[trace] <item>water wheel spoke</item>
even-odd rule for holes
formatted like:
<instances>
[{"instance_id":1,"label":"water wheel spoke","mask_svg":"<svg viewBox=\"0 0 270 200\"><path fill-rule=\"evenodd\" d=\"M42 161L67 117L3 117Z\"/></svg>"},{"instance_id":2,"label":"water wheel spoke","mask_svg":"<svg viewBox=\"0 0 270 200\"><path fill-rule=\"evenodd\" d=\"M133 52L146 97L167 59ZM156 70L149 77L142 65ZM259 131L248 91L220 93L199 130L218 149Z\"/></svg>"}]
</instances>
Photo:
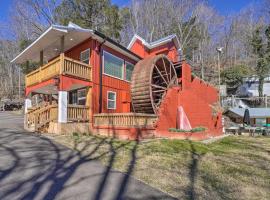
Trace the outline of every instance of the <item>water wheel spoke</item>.
<instances>
[{"instance_id":1,"label":"water wheel spoke","mask_svg":"<svg viewBox=\"0 0 270 200\"><path fill-rule=\"evenodd\" d=\"M172 69L172 67L174 66L170 65L170 81L172 78L172 73L171 75Z\"/></svg>"},{"instance_id":2,"label":"water wheel spoke","mask_svg":"<svg viewBox=\"0 0 270 200\"><path fill-rule=\"evenodd\" d=\"M165 87L153 84L151 84L151 86L157 88L167 90L167 88Z\"/></svg>"},{"instance_id":3,"label":"water wheel spoke","mask_svg":"<svg viewBox=\"0 0 270 200\"><path fill-rule=\"evenodd\" d=\"M157 70L161 77L168 86L168 82L167 82L162 74L156 65L155 66L156 71Z\"/></svg>"},{"instance_id":4,"label":"water wheel spoke","mask_svg":"<svg viewBox=\"0 0 270 200\"><path fill-rule=\"evenodd\" d=\"M155 93L165 92L167 90L163 89L161 90L153 90L154 94Z\"/></svg>"},{"instance_id":5,"label":"water wheel spoke","mask_svg":"<svg viewBox=\"0 0 270 200\"><path fill-rule=\"evenodd\" d=\"M167 79L167 80L169 84L170 80L168 76L167 68L165 64L164 58L162 58L163 63L163 67L164 67Z\"/></svg>"}]
</instances>

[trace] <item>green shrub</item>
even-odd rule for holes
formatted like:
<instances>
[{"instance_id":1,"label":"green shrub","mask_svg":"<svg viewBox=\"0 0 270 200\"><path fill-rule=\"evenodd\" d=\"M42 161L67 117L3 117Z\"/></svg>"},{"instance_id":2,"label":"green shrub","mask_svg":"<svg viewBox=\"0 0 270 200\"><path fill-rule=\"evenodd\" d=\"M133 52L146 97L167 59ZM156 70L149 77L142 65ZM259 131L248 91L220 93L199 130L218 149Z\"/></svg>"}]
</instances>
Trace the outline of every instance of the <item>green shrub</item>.
<instances>
[{"instance_id":1,"label":"green shrub","mask_svg":"<svg viewBox=\"0 0 270 200\"><path fill-rule=\"evenodd\" d=\"M181 132L185 133L194 132L202 132L206 130L206 128L204 127L196 127L194 128L190 129L192 130L186 130L174 128L169 128L169 132Z\"/></svg>"},{"instance_id":2,"label":"green shrub","mask_svg":"<svg viewBox=\"0 0 270 200\"><path fill-rule=\"evenodd\" d=\"M76 132L73 132L72 135L74 140L79 140L80 138L80 134Z\"/></svg>"}]
</instances>

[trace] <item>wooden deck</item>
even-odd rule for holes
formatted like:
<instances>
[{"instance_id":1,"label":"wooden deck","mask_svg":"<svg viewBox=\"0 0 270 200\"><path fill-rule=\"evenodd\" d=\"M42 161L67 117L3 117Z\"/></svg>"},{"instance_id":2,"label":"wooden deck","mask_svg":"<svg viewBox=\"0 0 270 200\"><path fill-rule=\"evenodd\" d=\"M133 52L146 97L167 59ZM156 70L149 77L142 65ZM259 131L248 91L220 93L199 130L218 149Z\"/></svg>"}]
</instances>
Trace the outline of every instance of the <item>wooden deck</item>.
<instances>
[{"instance_id":1,"label":"wooden deck","mask_svg":"<svg viewBox=\"0 0 270 200\"><path fill-rule=\"evenodd\" d=\"M157 120L157 116L153 114L133 113L103 113L99 114L95 114L94 117L94 124L95 126L122 127L153 127L156 120Z\"/></svg>"},{"instance_id":2,"label":"wooden deck","mask_svg":"<svg viewBox=\"0 0 270 200\"><path fill-rule=\"evenodd\" d=\"M43 66L33 71L26 75L26 81L25 79L26 87L27 87L50 79L62 74L72 76L81 79L91 81L92 77L92 70L91 66L79 61L64 56L64 54L59 54L61 55Z\"/></svg>"}]
</instances>

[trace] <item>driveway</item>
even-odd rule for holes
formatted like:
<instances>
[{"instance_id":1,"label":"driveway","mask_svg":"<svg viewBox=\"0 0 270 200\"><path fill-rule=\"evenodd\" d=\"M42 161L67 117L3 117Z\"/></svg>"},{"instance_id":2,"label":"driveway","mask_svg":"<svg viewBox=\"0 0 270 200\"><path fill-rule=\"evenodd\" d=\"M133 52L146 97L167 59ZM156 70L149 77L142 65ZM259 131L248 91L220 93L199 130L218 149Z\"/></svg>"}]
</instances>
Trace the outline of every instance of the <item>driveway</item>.
<instances>
[{"instance_id":1,"label":"driveway","mask_svg":"<svg viewBox=\"0 0 270 200\"><path fill-rule=\"evenodd\" d=\"M176 199L131 177L127 174L120 173L102 165L98 160L81 155L80 152L75 151L56 143L45 137L40 136L25 132L23 129L23 118L19 115L8 113L0 112L0 200L43 199L60 199L65 200L69 199L88 200L127 199L143 199L147 200L156 199Z\"/></svg>"}]
</instances>

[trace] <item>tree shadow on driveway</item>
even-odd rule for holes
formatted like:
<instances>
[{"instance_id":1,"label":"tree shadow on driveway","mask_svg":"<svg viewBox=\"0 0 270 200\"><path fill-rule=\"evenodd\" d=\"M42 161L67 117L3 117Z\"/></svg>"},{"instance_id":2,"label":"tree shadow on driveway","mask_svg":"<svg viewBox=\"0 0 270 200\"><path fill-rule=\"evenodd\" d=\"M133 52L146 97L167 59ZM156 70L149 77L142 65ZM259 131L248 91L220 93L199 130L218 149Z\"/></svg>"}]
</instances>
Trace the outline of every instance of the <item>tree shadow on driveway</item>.
<instances>
[{"instance_id":1,"label":"tree shadow on driveway","mask_svg":"<svg viewBox=\"0 0 270 200\"><path fill-rule=\"evenodd\" d=\"M33 199L88 199L92 200L109 199L175 199L131 177L131 175L136 163L136 153L139 142L138 140L130 151L130 162L127 169L127 173L123 174L112 169L117 153L124 145L113 146L114 138L97 140L93 139L80 150L75 151L53 142L49 139L45 137L8 129L0 129L0 199L20 199L24 200ZM94 155L103 143L107 143L110 147L104 154L97 156ZM108 166L102 166L98 160L103 156L109 156ZM91 146L91 151L86 151L90 144Z\"/></svg>"}]
</instances>

